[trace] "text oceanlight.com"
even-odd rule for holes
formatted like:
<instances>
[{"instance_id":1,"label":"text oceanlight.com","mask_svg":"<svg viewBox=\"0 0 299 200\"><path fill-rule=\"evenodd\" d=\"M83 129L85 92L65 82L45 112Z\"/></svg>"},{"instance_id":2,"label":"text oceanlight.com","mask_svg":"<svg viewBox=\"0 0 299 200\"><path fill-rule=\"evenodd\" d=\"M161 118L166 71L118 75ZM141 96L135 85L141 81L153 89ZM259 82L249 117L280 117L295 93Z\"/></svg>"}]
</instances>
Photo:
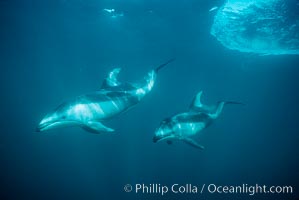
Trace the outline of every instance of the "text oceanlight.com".
<instances>
[{"instance_id":1,"label":"text oceanlight.com","mask_svg":"<svg viewBox=\"0 0 299 200\"><path fill-rule=\"evenodd\" d=\"M255 185L242 184L238 185L228 185L206 184L199 185L187 184L174 184L170 185L156 184L146 184L142 183L140 184L133 184L135 185L127 184L124 188L125 192L133 192L139 194L157 194L164 195L168 193L181 194L201 194L205 193L216 194L245 194L249 195L264 194L293 194L293 186L271 186L255 184Z\"/></svg>"}]
</instances>

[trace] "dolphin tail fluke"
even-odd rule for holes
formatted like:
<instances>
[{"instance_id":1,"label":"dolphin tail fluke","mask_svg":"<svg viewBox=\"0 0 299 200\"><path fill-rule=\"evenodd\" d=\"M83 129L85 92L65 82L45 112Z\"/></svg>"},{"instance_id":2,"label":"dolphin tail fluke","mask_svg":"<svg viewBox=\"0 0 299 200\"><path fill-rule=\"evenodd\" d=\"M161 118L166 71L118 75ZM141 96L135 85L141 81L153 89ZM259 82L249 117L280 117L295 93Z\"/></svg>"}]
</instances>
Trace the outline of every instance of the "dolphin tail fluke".
<instances>
[{"instance_id":1,"label":"dolphin tail fluke","mask_svg":"<svg viewBox=\"0 0 299 200\"><path fill-rule=\"evenodd\" d=\"M120 83L117 78L118 78L118 76L121 70L121 68L115 68L108 74L107 78L105 78L102 84L102 87L101 88L114 87L120 85Z\"/></svg>"},{"instance_id":2,"label":"dolphin tail fluke","mask_svg":"<svg viewBox=\"0 0 299 200\"><path fill-rule=\"evenodd\" d=\"M183 141L187 144L196 148L203 150L205 149L204 146L203 146L199 144L194 140L190 138L185 138L181 140Z\"/></svg>"},{"instance_id":3,"label":"dolphin tail fluke","mask_svg":"<svg viewBox=\"0 0 299 200\"><path fill-rule=\"evenodd\" d=\"M197 93L197 94L192 101L192 102L189 108L191 110L189 111L203 112L208 113L210 117L214 118L214 119L218 117L222 111L224 106L225 105L230 104L241 105L245 105L244 103L233 101L222 101L218 102L218 104L214 106L210 106L202 104L201 100L202 94L203 92L201 91Z\"/></svg>"},{"instance_id":4,"label":"dolphin tail fluke","mask_svg":"<svg viewBox=\"0 0 299 200\"><path fill-rule=\"evenodd\" d=\"M198 92L196 96L193 99L189 107L189 110L192 111L198 112L213 113L215 109L215 106L211 106L202 104L201 100L202 94L203 92L201 91L199 92Z\"/></svg>"},{"instance_id":5,"label":"dolphin tail fluke","mask_svg":"<svg viewBox=\"0 0 299 200\"><path fill-rule=\"evenodd\" d=\"M155 70L156 73L158 73L158 71L159 71L167 65L175 60L175 58L173 58L171 59L157 67Z\"/></svg>"},{"instance_id":6,"label":"dolphin tail fluke","mask_svg":"<svg viewBox=\"0 0 299 200\"><path fill-rule=\"evenodd\" d=\"M245 105L244 103L232 101L222 101L217 103L219 104L216 106L216 110L215 113L209 115L211 116L211 117L215 119L216 118L219 116L223 109L224 105L230 104L239 105Z\"/></svg>"},{"instance_id":7,"label":"dolphin tail fluke","mask_svg":"<svg viewBox=\"0 0 299 200\"><path fill-rule=\"evenodd\" d=\"M201 97L203 92L201 91L197 93L197 94L193 99L190 105L190 110L199 109L200 109L204 106L203 105L201 102Z\"/></svg>"},{"instance_id":8,"label":"dolphin tail fluke","mask_svg":"<svg viewBox=\"0 0 299 200\"><path fill-rule=\"evenodd\" d=\"M98 134L101 133L106 132L110 132L108 133L114 132L114 129L104 126L103 124L99 122L90 121L88 122L82 126L82 128L89 132Z\"/></svg>"}]
</instances>

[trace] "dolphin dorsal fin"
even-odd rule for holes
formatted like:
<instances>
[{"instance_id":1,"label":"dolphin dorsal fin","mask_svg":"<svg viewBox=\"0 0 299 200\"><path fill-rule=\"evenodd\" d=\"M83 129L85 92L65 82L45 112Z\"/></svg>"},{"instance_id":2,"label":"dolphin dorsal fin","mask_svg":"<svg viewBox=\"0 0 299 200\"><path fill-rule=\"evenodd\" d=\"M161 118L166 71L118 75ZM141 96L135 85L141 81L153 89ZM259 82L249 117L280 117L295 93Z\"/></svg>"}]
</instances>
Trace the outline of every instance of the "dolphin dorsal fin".
<instances>
[{"instance_id":1,"label":"dolphin dorsal fin","mask_svg":"<svg viewBox=\"0 0 299 200\"><path fill-rule=\"evenodd\" d=\"M195 97L194 97L192 101L189 109L192 110L197 110L202 108L203 106L203 104L201 102L202 91L200 91L200 93L199 91Z\"/></svg>"},{"instance_id":2,"label":"dolphin dorsal fin","mask_svg":"<svg viewBox=\"0 0 299 200\"><path fill-rule=\"evenodd\" d=\"M211 106L202 104L201 100L202 94L203 92L201 91L197 93L197 94L192 101L192 102L189 108L189 111L199 112L203 112L207 114L213 113L216 108L214 107L216 106Z\"/></svg>"},{"instance_id":3,"label":"dolphin dorsal fin","mask_svg":"<svg viewBox=\"0 0 299 200\"><path fill-rule=\"evenodd\" d=\"M108 74L107 78L104 79L106 80L104 80L101 88L103 89L104 88L111 87L115 87L120 85L120 83L117 79L119 72L120 74L121 68L115 68Z\"/></svg>"}]
</instances>

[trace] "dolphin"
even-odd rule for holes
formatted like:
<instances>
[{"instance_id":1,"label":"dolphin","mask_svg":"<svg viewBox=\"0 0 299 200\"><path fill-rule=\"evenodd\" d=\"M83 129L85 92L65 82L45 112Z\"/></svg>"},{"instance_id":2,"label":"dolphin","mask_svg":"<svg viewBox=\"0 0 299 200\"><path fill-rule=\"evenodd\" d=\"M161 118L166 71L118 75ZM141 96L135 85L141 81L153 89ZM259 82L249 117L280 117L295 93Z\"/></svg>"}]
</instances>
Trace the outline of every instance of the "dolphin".
<instances>
[{"instance_id":1,"label":"dolphin","mask_svg":"<svg viewBox=\"0 0 299 200\"><path fill-rule=\"evenodd\" d=\"M36 129L37 132L63 127L76 126L82 127L83 129L92 133L113 132L115 130L106 126L102 123L126 111L138 103L152 90L158 73L161 69L174 60L172 59L150 71L144 78L144 79L136 83L128 83L126 82L122 83L118 81L118 76L122 68L116 68L112 70L104 80L100 90L92 93L79 96L67 102L63 103L43 118Z\"/></svg>"},{"instance_id":2,"label":"dolphin","mask_svg":"<svg viewBox=\"0 0 299 200\"><path fill-rule=\"evenodd\" d=\"M165 119L161 122L159 127L156 129L155 134L153 138L153 142L167 141L168 144L172 144L172 140L178 140L183 141L188 144L199 149L204 149L204 146L203 146L190 137L194 136L204 129L208 127L214 120L218 118L221 113L225 104L240 104L245 105L239 102L225 101L219 101L216 105L212 106L205 105L201 103L202 90L194 97L194 98L191 104L188 112L180 113L173 116L169 118Z\"/></svg>"}]
</instances>

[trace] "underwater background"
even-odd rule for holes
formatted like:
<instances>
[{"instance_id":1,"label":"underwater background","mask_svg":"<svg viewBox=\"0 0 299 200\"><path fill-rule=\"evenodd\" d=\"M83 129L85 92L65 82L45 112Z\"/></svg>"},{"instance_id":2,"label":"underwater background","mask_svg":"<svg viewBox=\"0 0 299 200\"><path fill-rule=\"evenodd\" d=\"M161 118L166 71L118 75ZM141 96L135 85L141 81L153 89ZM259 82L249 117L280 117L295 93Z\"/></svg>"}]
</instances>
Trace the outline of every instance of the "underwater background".
<instances>
[{"instance_id":1,"label":"underwater background","mask_svg":"<svg viewBox=\"0 0 299 200\"><path fill-rule=\"evenodd\" d=\"M219 42L210 32L217 10L208 12L213 6L221 7L225 1L186 0L186 1L132 0L0 0L0 67L1 106L0 157L0 199L177 199L299 199L299 132L298 127L299 103L299 55L269 55L263 56L252 53L244 53L228 49ZM103 80L109 71L115 67L122 67L120 79L124 81L138 80L150 70L171 58L177 59L160 72L152 92L139 104L129 111L109 121L106 125L115 129L115 134L92 134L75 127L53 130L41 133L35 132L35 128L45 114L62 102L79 95L99 90ZM191 147L182 142L175 142L171 145L164 143L153 143L152 139L155 131L162 119L187 110L195 94L203 90L203 103L213 104L221 100L231 100L243 102L246 106L227 106L219 118L196 138L206 149L202 151ZM294 194L257 194L253 196L246 194L167 194L163 196L156 194L126 193L123 188L127 184L135 183L170 185L176 183L198 185L213 183L219 185L292 185ZM118 10L116 15L103 11L106 8ZM293 32L292 36L298 37L298 32Z\"/></svg>"}]
</instances>

